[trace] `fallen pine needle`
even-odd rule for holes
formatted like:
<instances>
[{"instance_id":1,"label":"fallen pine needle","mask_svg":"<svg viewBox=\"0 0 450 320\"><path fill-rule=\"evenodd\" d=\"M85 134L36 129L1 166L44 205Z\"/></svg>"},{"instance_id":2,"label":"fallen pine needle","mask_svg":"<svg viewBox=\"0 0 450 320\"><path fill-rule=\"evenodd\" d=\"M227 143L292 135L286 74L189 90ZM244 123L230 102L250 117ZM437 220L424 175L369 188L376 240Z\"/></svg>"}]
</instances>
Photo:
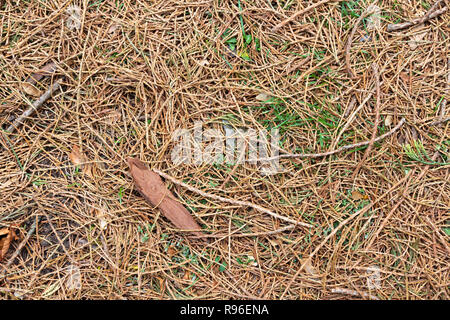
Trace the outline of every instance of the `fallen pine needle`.
<instances>
[{"instance_id":1,"label":"fallen pine needle","mask_svg":"<svg viewBox=\"0 0 450 320\"><path fill-rule=\"evenodd\" d=\"M447 10L447 6L444 7L440 9L437 9L438 5L442 2L442 0L436 2L423 17L417 18L412 20L412 21L396 24L390 24L386 27L388 32L396 31L411 27L412 26L424 23L431 19L440 15L446 12Z\"/></svg>"}]
</instances>

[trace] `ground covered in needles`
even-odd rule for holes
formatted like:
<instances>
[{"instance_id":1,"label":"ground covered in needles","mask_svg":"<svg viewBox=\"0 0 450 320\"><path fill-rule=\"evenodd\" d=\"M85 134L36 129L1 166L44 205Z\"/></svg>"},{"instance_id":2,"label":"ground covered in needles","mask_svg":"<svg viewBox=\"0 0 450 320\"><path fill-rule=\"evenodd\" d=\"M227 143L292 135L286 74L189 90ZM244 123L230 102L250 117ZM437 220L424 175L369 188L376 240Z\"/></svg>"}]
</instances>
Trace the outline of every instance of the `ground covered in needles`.
<instances>
[{"instance_id":1,"label":"ground covered in needles","mask_svg":"<svg viewBox=\"0 0 450 320\"><path fill-rule=\"evenodd\" d=\"M89 0L23 1L0 1L0 233L0 299L449 299L450 210L449 133L449 21L448 1L316 1L270 0L93 1ZM241 163L173 163L171 155L175 145L173 134L177 129L193 130L196 124L223 132L227 128L279 131L279 169L273 174L262 174L261 164L245 161ZM201 227L201 237L179 229L164 215L159 203L151 206L137 189L129 168L129 158L138 159L162 174L165 186Z\"/></svg>"}]
</instances>

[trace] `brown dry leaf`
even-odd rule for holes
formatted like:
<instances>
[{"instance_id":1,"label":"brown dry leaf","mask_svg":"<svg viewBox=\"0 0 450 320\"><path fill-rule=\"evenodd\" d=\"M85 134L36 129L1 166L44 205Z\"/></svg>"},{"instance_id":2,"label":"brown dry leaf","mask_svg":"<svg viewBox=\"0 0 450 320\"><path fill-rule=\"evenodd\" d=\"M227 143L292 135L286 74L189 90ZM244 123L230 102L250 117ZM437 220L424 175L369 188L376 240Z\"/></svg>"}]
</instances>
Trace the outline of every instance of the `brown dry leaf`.
<instances>
[{"instance_id":1,"label":"brown dry leaf","mask_svg":"<svg viewBox=\"0 0 450 320\"><path fill-rule=\"evenodd\" d=\"M184 272L183 279L184 280L190 280L191 278L191 274L189 270L187 270Z\"/></svg>"},{"instance_id":2,"label":"brown dry leaf","mask_svg":"<svg viewBox=\"0 0 450 320\"><path fill-rule=\"evenodd\" d=\"M318 274L315 267L312 264L311 260L309 258L304 262L306 262L305 267L304 267L307 273L308 273L313 276L317 276Z\"/></svg>"},{"instance_id":3,"label":"brown dry leaf","mask_svg":"<svg viewBox=\"0 0 450 320\"><path fill-rule=\"evenodd\" d=\"M366 11L372 13L367 19L367 30L371 31L372 30L379 30L381 27L381 8L374 4L372 4L367 7Z\"/></svg>"},{"instance_id":4,"label":"brown dry leaf","mask_svg":"<svg viewBox=\"0 0 450 320\"><path fill-rule=\"evenodd\" d=\"M256 100L261 101L266 101L270 99L271 98L272 98L271 96L265 93L261 93L256 96Z\"/></svg>"},{"instance_id":5,"label":"brown dry leaf","mask_svg":"<svg viewBox=\"0 0 450 320\"><path fill-rule=\"evenodd\" d=\"M95 208L93 209L92 209L91 213L97 217L99 224L99 226L101 230L105 230L106 229L108 224L107 215L103 209L99 209Z\"/></svg>"},{"instance_id":6,"label":"brown dry leaf","mask_svg":"<svg viewBox=\"0 0 450 320\"><path fill-rule=\"evenodd\" d=\"M35 85L43 78L47 76L49 76L55 72L57 68L57 65L52 61L45 65L39 70L31 75L23 84L22 86L24 91L28 94L34 96L39 96L41 95L41 91L36 88Z\"/></svg>"},{"instance_id":7,"label":"brown dry leaf","mask_svg":"<svg viewBox=\"0 0 450 320\"><path fill-rule=\"evenodd\" d=\"M86 157L81 151L79 147L80 146L74 145L70 154L69 153L69 158L74 165L82 165L87 160Z\"/></svg>"},{"instance_id":8,"label":"brown dry leaf","mask_svg":"<svg viewBox=\"0 0 450 320\"><path fill-rule=\"evenodd\" d=\"M22 88L25 93L32 96L37 97L41 96L41 91L32 84L28 82L24 82L22 85Z\"/></svg>"},{"instance_id":9,"label":"brown dry leaf","mask_svg":"<svg viewBox=\"0 0 450 320\"><path fill-rule=\"evenodd\" d=\"M13 240L17 240L18 238L13 228L4 228L0 229L0 261L4 258L9 248L11 243Z\"/></svg>"},{"instance_id":10,"label":"brown dry leaf","mask_svg":"<svg viewBox=\"0 0 450 320\"><path fill-rule=\"evenodd\" d=\"M171 258L177 253L177 252L176 248L173 246L169 246L167 253L170 259Z\"/></svg>"},{"instance_id":11,"label":"brown dry leaf","mask_svg":"<svg viewBox=\"0 0 450 320\"><path fill-rule=\"evenodd\" d=\"M108 30L108 33L110 34L112 33L116 33L114 32L118 29L119 25L117 24L113 24L113 26L112 24Z\"/></svg>"},{"instance_id":12,"label":"brown dry leaf","mask_svg":"<svg viewBox=\"0 0 450 320\"><path fill-rule=\"evenodd\" d=\"M391 126L393 121L393 117L392 115L388 115L385 119L385 126L389 127Z\"/></svg>"},{"instance_id":13,"label":"brown dry leaf","mask_svg":"<svg viewBox=\"0 0 450 320\"><path fill-rule=\"evenodd\" d=\"M52 61L43 66L41 69L34 73L26 80L28 83L35 84L43 78L43 77L48 76L49 76L55 72L57 68L56 64Z\"/></svg>"},{"instance_id":14,"label":"brown dry leaf","mask_svg":"<svg viewBox=\"0 0 450 320\"><path fill-rule=\"evenodd\" d=\"M201 227L196 222L187 210L181 203L177 201L173 194L168 190L159 175L148 169L146 165L140 160L132 158L128 158L128 162L131 174L135 183L137 189L146 200L148 202L153 206L157 206L165 216L167 218L178 228L182 230L190 230L194 235L201 236Z\"/></svg>"},{"instance_id":15,"label":"brown dry leaf","mask_svg":"<svg viewBox=\"0 0 450 320\"><path fill-rule=\"evenodd\" d=\"M97 171L95 165L91 164L87 164L88 159L85 155L85 154L81 152L81 151L79 147L80 146L74 145L70 154L69 153L69 158L74 165L82 167L81 168L83 173L91 177L94 177L97 173Z\"/></svg>"},{"instance_id":16,"label":"brown dry leaf","mask_svg":"<svg viewBox=\"0 0 450 320\"><path fill-rule=\"evenodd\" d=\"M408 73L404 72L400 72L400 74L399 75L402 80L407 84L410 82L410 77Z\"/></svg>"},{"instance_id":17,"label":"brown dry leaf","mask_svg":"<svg viewBox=\"0 0 450 320\"><path fill-rule=\"evenodd\" d=\"M351 197L353 201L354 199L355 201L359 200L365 200L369 198L368 196L361 193L357 190L353 190L352 193Z\"/></svg>"}]
</instances>

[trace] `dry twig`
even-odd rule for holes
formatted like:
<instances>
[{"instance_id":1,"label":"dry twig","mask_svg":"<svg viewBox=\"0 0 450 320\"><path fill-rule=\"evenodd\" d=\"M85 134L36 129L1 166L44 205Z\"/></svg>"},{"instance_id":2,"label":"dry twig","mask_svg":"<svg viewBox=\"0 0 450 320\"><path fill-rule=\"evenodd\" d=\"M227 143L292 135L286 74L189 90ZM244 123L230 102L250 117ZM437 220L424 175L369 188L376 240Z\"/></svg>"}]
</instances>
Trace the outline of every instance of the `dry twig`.
<instances>
[{"instance_id":1,"label":"dry twig","mask_svg":"<svg viewBox=\"0 0 450 320\"><path fill-rule=\"evenodd\" d=\"M444 7L440 9L437 9L440 4L445 1L440 0L435 3L423 17L417 18L412 20L412 21L396 24L389 24L387 27L387 31L389 32L401 30L413 26L427 22L427 21L436 17L446 12L447 10L447 6Z\"/></svg>"}]
</instances>

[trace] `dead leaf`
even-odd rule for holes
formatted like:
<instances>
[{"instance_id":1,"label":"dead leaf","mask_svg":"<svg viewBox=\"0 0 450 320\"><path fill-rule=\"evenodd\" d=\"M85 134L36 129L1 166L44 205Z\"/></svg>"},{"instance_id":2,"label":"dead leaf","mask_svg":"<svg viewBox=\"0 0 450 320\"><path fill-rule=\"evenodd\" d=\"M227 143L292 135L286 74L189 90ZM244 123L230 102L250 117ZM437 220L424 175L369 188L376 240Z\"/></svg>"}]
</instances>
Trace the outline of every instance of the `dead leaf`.
<instances>
[{"instance_id":1,"label":"dead leaf","mask_svg":"<svg viewBox=\"0 0 450 320\"><path fill-rule=\"evenodd\" d=\"M52 74L56 71L57 67L56 63L52 61L42 67L41 69L34 73L24 82L22 86L24 91L28 94L34 96L39 96L41 95L41 91L34 86L43 78Z\"/></svg>"},{"instance_id":2,"label":"dead leaf","mask_svg":"<svg viewBox=\"0 0 450 320\"><path fill-rule=\"evenodd\" d=\"M381 287L381 280L380 269L378 266L374 265L375 266L368 267L366 272L367 280L367 286L369 290L378 289L382 288Z\"/></svg>"},{"instance_id":3,"label":"dead leaf","mask_svg":"<svg viewBox=\"0 0 450 320\"><path fill-rule=\"evenodd\" d=\"M105 230L106 229L108 224L107 215L105 212L105 210L101 209L94 208L91 212L96 216L99 222L99 226L101 230Z\"/></svg>"},{"instance_id":4,"label":"dead leaf","mask_svg":"<svg viewBox=\"0 0 450 320\"><path fill-rule=\"evenodd\" d=\"M69 158L74 165L80 165L86 162L86 158L77 145L74 145L70 154L69 153Z\"/></svg>"},{"instance_id":5,"label":"dead leaf","mask_svg":"<svg viewBox=\"0 0 450 320\"><path fill-rule=\"evenodd\" d=\"M66 286L68 290L77 290L81 289L82 286L81 281L81 272L79 267L75 265L69 265L67 269L68 278L66 282Z\"/></svg>"},{"instance_id":6,"label":"dead leaf","mask_svg":"<svg viewBox=\"0 0 450 320\"><path fill-rule=\"evenodd\" d=\"M25 93L32 96L37 97L41 96L41 91L32 84L28 82L24 82L22 85L22 88Z\"/></svg>"},{"instance_id":7,"label":"dead leaf","mask_svg":"<svg viewBox=\"0 0 450 320\"><path fill-rule=\"evenodd\" d=\"M392 124L393 120L393 116L391 115L387 115L385 119L385 126L390 127Z\"/></svg>"},{"instance_id":8,"label":"dead leaf","mask_svg":"<svg viewBox=\"0 0 450 320\"><path fill-rule=\"evenodd\" d=\"M153 206L157 206L165 216L167 218L178 228L184 230L190 230L194 235L201 236L201 228L195 221L188 211L181 203L177 201L173 194L168 190L159 175L148 169L146 165L140 160L132 158L128 158L128 162L131 174L135 183L137 189L146 200L148 202Z\"/></svg>"},{"instance_id":9,"label":"dead leaf","mask_svg":"<svg viewBox=\"0 0 450 320\"><path fill-rule=\"evenodd\" d=\"M167 253L169 257L170 258L171 258L178 252L174 246L169 246Z\"/></svg>"},{"instance_id":10,"label":"dead leaf","mask_svg":"<svg viewBox=\"0 0 450 320\"><path fill-rule=\"evenodd\" d=\"M8 250L12 241L18 239L18 238L13 228L9 227L11 228L4 228L0 229L0 261L5 257Z\"/></svg>"},{"instance_id":11,"label":"dead leaf","mask_svg":"<svg viewBox=\"0 0 450 320\"><path fill-rule=\"evenodd\" d=\"M119 121L121 120L121 115L122 115L119 111L112 109L108 109L101 112L106 114L104 118L103 119L105 122L111 125L115 124Z\"/></svg>"},{"instance_id":12,"label":"dead leaf","mask_svg":"<svg viewBox=\"0 0 450 320\"><path fill-rule=\"evenodd\" d=\"M353 190L352 193L351 197L353 201L361 200L365 200L369 198L368 196L361 193L357 190Z\"/></svg>"},{"instance_id":13,"label":"dead leaf","mask_svg":"<svg viewBox=\"0 0 450 320\"><path fill-rule=\"evenodd\" d=\"M83 173L91 177L94 177L97 173L95 165L86 163L88 160L84 153L82 153L79 147L80 146L74 145L70 154L69 153L69 158L74 165L82 167L81 168Z\"/></svg>"},{"instance_id":14,"label":"dead leaf","mask_svg":"<svg viewBox=\"0 0 450 320\"><path fill-rule=\"evenodd\" d=\"M317 276L318 274L315 267L312 264L311 259L307 258L307 260L302 263L305 263L305 267L306 272L313 276Z\"/></svg>"},{"instance_id":15,"label":"dead leaf","mask_svg":"<svg viewBox=\"0 0 450 320\"><path fill-rule=\"evenodd\" d=\"M112 33L116 33L114 32L118 29L119 25L117 24L113 24L113 26L112 24L108 30L108 33L110 34Z\"/></svg>"},{"instance_id":16,"label":"dead leaf","mask_svg":"<svg viewBox=\"0 0 450 320\"><path fill-rule=\"evenodd\" d=\"M189 270L187 270L184 272L183 279L184 280L190 280L191 278L191 274Z\"/></svg>"},{"instance_id":17,"label":"dead leaf","mask_svg":"<svg viewBox=\"0 0 450 320\"><path fill-rule=\"evenodd\" d=\"M55 282L46 288L42 294L43 297L49 297L54 294L54 293L60 289L60 283L61 282L57 281Z\"/></svg>"},{"instance_id":18,"label":"dead leaf","mask_svg":"<svg viewBox=\"0 0 450 320\"><path fill-rule=\"evenodd\" d=\"M43 78L47 76L49 76L55 72L57 68L57 65L52 61L45 65L39 70L31 75L26 81L27 82L34 85L38 82Z\"/></svg>"},{"instance_id":19,"label":"dead leaf","mask_svg":"<svg viewBox=\"0 0 450 320\"><path fill-rule=\"evenodd\" d=\"M265 93L261 93L256 96L256 100L261 101L266 101L270 99L271 98L273 97Z\"/></svg>"}]
</instances>

